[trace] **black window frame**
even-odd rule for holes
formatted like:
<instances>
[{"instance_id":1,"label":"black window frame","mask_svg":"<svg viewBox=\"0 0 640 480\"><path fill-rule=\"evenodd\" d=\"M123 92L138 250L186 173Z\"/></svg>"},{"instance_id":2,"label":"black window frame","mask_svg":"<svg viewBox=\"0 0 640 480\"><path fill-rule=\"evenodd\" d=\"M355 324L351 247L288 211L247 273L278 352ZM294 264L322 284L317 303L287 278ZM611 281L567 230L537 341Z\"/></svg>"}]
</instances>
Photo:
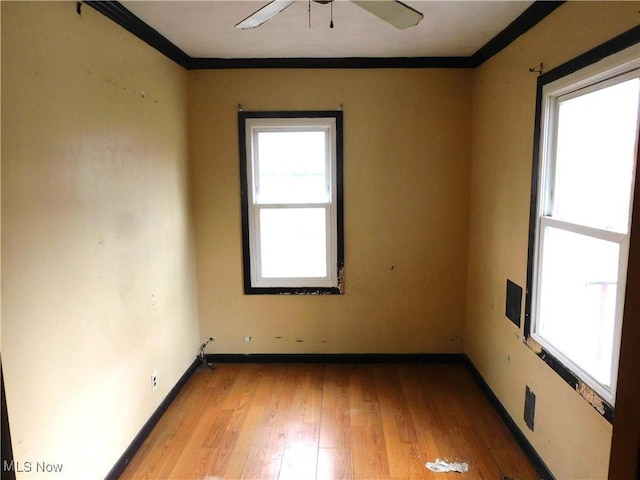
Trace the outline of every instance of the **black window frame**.
<instances>
[{"instance_id":1,"label":"black window frame","mask_svg":"<svg viewBox=\"0 0 640 480\"><path fill-rule=\"evenodd\" d=\"M283 111L248 111L238 110L239 149L241 192L242 237L243 263L243 285L245 294L318 295L342 295L344 291L344 191L343 185L344 129L343 110ZM336 142L335 175L336 203L335 207L336 217L336 265L331 266L336 269L337 286L259 287L252 285L252 263L250 243L249 189L251 185L248 178L247 159L246 133L247 135L246 120L255 119L270 119L335 118L335 128Z\"/></svg>"},{"instance_id":2,"label":"black window frame","mask_svg":"<svg viewBox=\"0 0 640 480\"><path fill-rule=\"evenodd\" d=\"M527 264L527 282L525 302L524 335L524 343L530 347L536 354L542 360L568 384L577 391L609 422L613 423L615 412L614 406L596 392L587 386L584 381L531 337L532 331L532 320L531 316L534 290L535 252L539 198L540 154L540 144L542 132L542 121L543 87L548 84L589 66L603 59L640 43L640 27L635 27L630 30L571 60L539 76L537 80L533 154L531 188L529 230Z\"/></svg>"}]
</instances>

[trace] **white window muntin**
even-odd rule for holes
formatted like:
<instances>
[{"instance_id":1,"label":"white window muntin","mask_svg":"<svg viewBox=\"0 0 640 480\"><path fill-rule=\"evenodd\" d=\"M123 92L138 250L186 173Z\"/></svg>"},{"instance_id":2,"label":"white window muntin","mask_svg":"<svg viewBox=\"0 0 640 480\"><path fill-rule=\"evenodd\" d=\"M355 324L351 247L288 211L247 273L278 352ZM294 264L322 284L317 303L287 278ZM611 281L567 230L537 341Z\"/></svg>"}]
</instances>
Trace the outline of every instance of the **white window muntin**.
<instances>
[{"instance_id":1,"label":"white window muntin","mask_svg":"<svg viewBox=\"0 0 640 480\"><path fill-rule=\"evenodd\" d=\"M615 231L588 226L559 219L553 217L553 207L555 184L555 156L557 144L557 121L560 102L584 95L640 76L639 69L638 49L636 45L555 81L546 84L543 88L540 148L541 155L539 169L537 220L535 244L534 273L534 286L536 290L532 307L532 327L531 336L547 350L609 402L614 403L615 397L625 289L630 227L634 185L631 185L628 225L625 231ZM542 252L544 248L545 231L549 228L553 228L611 242L619 246L618 268L618 280L616 294L616 307L611 367L611 385L604 385L570 359L560 350L539 333L540 298L542 273Z\"/></svg>"},{"instance_id":2,"label":"white window muntin","mask_svg":"<svg viewBox=\"0 0 640 480\"><path fill-rule=\"evenodd\" d=\"M336 117L317 117L313 118L251 118L246 120L246 150L249 154L246 159L247 165L247 177L251 183L248 189L249 244L251 259L251 286L261 288L338 287L337 256L337 218L336 167L337 155L336 132ZM259 176L258 139L261 132L323 132L325 136L325 201L275 203L259 201ZM263 209L307 209L325 209L326 261L325 275L304 277L299 276L263 277L263 265L260 245L261 237L260 217Z\"/></svg>"}]
</instances>

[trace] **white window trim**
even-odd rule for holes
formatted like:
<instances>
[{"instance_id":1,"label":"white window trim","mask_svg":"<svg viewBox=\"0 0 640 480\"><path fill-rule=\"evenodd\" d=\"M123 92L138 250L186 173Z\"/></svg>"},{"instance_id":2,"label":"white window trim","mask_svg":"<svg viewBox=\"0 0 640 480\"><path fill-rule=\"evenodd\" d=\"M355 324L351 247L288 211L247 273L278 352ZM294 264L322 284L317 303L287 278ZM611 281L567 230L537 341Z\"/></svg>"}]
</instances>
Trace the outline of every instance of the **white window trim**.
<instances>
[{"instance_id":1,"label":"white window trim","mask_svg":"<svg viewBox=\"0 0 640 480\"><path fill-rule=\"evenodd\" d=\"M309 118L303 116L291 118L247 118L245 122L246 162L247 180L249 244L251 288L338 288L340 281L337 268L338 256L337 207L337 122L334 116ZM260 203L256 202L257 177L258 159L254 147L257 135L261 132L288 131L317 131L322 130L328 133L327 138L326 161L328 201L321 203ZM325 210L325 230L327 234L326 276L322 277L268 278L262 276L261 253L259 248L260 228L260 210L267 208L272 209L297 208L321 208Z\"/></svg>"},{"instance_id":2,"label":"white window trim","mask_svg":"<svg viewBox=\"0 0 640 480\"><path fill-rule=\"evenodd\" d=\"M530 336L552 355L612 405L615 403L615 399L624 303L631 221L631 214L626 232L616 232L581 225L551 217L553 178L557 129L554 121L557 116L559 100L563 98L570 98L617 83L627 77L631 78L639 76L640 62L638 55L638 44L628 48L543 86L542 93L541 125L537 216L536 225L533 283L534 288L531 315L531 325ZM568 358L552 344L537 333L541 285L541 258L543 233L547 226L575 233L579 233L619 244L620 252L618 271L618 284L616 302L616 314L614 330L611 381L610 387L603 385ZM635 185L631 185L630 211L633 203L633 194Z\"/></svg>"}]
</instances>

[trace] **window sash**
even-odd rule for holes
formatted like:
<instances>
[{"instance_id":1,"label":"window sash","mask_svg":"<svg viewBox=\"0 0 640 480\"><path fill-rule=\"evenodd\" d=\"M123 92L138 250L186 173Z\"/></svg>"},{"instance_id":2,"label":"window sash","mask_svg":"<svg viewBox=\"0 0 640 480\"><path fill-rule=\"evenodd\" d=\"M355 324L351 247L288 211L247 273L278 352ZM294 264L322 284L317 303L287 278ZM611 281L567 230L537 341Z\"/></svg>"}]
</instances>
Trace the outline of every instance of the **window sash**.
<instances>
[{"instance_id":1,"label":"window sash","mask_svg":"<svg viewBox=\"0 0 640 480\"><path fill-rule=\"evenodd\" d=\"M617 380L617 370L625 291L626 274L628 257L629 235L577 224L545 216L540 218L537 229L538 254L536 260L535 285L535 301L532 307L532 320L530 336L583 380L609 402L614 403ZM545 234L548 228L552 228L562 231L577 234L618 245L619 251L617 265L616 300L613 330L612 355L610 373L611 380L610 385L605 385L598 380L584 368L566 354L553 343L553 339L547 339L541 332L541 316L543 268L545 245Z\"/></svg>"},{"instance_id":2,"label":"window sash","mask_svg":"<svg viewBox=\"0 0 640 480\"><path fill-rule=\"evenodd\" d=\"M537 213L539 218L543 216L552 217L554 210L555 191L557 187L556 176L556 159L558 144L558 123L560 104L565 101L589 94L629 80L635 78L640 78L639 61L631 63L626 62L619 66L599 74L577 83L569 83L566 78L546 85L543 89L543 96L541 130L541 146L540 177ZM629 232L633 199L633 193L629 200L626 232ZM633 180L635 176L632 171L631 193L634 189ZM636 153L637 151L637 134L636 136Z\"/></svg>"},{"instance_id":3,"label":"window sash","mask_svg":"<svg viewBox=\"0 0 640 480\"><path fill-rule=\"evenodd\" d=\"M260 192L261 188L260 181L261 175L260 173L261 167L259 155L259 135L262 133L323 133L325 138L324 153L324 198L321 200L311 201L307 203L318 203L331 202L333 198L332 191L333 177L333 163L332 159L335 158L335 122L328 123L317 119L310 123L307 119L299 125L294 126L290 123L281 124L281 120L277 119L272 125L265 125L263 121L254 126L255 122L250 122L251 134L251 150L252 162L251 166L253 187L251 191L253 203L257 204L298 203L294 201L288 202L278 202L265 200L261 198ZM296 123L300 123L298 119L291 119Z\"/></svg>"},{"instance_id":4,"label":"window sash","mask_svg":"<svg viewBox=\"0 0 640 480\"><path fill-rule=\"evenodd\" d=\"M250 240L252 260L252 283L254 287L262 288L275 287L332 287L337 286L337 273L335 269L337 255L337 251L335 247L337 238L336 229L330 227L334 224L335 210L330 203L321 204L315 203L305 204L256 204L252 207L250 216L254 234L250 236ZM260 247L262 239L261 218L261 210L294 210L296 209L323 209L325 213L325 239L326 250L325 267L326 275L313 277L295 277L291 276L279 277L269 277L263 276L263 263L262 252Z\"/></svg>"}]
</instances>

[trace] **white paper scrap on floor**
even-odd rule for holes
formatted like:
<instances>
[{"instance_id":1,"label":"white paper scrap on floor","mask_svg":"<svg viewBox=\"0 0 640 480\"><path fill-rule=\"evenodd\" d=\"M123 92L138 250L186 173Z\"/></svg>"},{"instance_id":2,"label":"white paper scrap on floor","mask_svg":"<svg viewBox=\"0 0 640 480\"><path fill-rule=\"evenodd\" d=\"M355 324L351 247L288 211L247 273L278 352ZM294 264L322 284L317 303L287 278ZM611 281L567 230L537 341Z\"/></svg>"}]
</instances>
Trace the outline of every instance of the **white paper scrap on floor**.
<instances>
[{"instance_id":1,"label":"white paper scrap on floor","mask_svg":"<svg viewBox=\"0 0 640 480\"><path fill-rule=\"evenodd\" d=\"M464 473L468 472L468 464L460 462L447 462L438 458L433 462L427 462L425 465L428 469L434 472L455 472Z\"/></svg>"}]
</instances>

